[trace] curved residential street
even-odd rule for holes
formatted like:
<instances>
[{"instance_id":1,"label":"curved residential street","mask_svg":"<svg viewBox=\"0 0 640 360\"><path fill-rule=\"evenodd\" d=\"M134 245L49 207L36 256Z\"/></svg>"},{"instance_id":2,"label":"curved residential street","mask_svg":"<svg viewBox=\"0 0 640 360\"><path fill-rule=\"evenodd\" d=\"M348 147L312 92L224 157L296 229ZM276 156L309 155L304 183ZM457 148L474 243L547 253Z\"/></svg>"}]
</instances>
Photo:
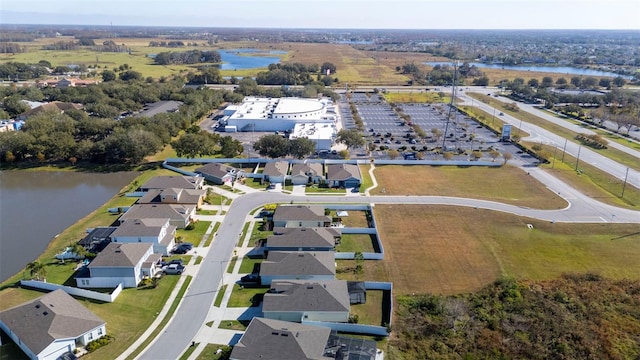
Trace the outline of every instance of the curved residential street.
<instances>
[{"instance_id":1,"label":"curved residential street","mask_svg":"<svg viewBox=\"0 0 640 360\"><path fill-rule=\"evenodd\" d=\"M356 203L391 204L424 204L461 206L487 209L554 222L599 222L640 223L640 212L618 208L598 202L583 195L541 169L535 168L527 168L530 174L568 201L568 206L560 210L540 210L488 201L464 198L433 196L298 196L274 192L254 191L235 198L195 276L180 305L169 324L138 359L177 359L184 352L201 330L211 309L233 250L237 243L248 215L251 211L266 204L279 202L316 203Z\"/></svg>"}]
</instances>

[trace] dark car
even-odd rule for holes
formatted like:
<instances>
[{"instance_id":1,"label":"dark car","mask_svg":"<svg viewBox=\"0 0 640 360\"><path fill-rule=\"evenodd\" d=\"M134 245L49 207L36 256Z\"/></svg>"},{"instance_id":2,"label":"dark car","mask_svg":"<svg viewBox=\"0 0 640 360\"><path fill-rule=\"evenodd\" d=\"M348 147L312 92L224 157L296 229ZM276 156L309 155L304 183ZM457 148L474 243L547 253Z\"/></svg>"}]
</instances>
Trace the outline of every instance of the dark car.
<instances>
[{"instance_id":1,"label":"dark car","mask_svg":"<svg viewBox=\"0 0 640 360\"><path fill-rule=\"evenodd\" d=\"M185 254L193 247L182 246L184 245L178 245L173 251L174 254Z\"/></svg>"},{"instance_id":2,"label":"dark car","mask_svg":"<svg viewBox=\"0 0 640 360\"><path fill-rule=\"evenodd\" d=\"M181 243L180 243L176 246L180 246L188 248L190 251L193 247L193 244L188 242L183 242Z\"/></svg>"},{"instance_id":3,"label":"dark car","mask_svg":"<svg viewBox=\"0 0 640 360\"><path fill-rule=\"evenodd\" d=\"M246 275L242 277L241 276L240 282L243 283L260 283L260 278L259 274L251 273L253 274Z\"/></svg>"}]
</instances>

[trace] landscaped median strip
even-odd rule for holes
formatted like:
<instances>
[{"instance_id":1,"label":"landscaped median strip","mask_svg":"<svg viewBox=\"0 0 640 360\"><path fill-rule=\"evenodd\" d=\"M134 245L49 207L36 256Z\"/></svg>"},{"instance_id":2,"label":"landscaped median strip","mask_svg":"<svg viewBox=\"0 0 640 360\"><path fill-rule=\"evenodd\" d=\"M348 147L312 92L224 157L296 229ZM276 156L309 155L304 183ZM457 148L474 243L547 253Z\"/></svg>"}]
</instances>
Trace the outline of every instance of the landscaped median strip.
<instances>
[{"instance_id":1,"label":"landscaped median strip","mask_svg":"<svg viewBox=\"0 0 640 360\"><path fill-rule=\"evenodd\" d=\"M156 337L164 328L169 321L172 317L174 313L181 301L192 279L192 275L187 275L179 291L173 301L170 307L162 320L151 334L132 352L126 357L127 360L136 358Z\"/></svg>"}]
</instances>

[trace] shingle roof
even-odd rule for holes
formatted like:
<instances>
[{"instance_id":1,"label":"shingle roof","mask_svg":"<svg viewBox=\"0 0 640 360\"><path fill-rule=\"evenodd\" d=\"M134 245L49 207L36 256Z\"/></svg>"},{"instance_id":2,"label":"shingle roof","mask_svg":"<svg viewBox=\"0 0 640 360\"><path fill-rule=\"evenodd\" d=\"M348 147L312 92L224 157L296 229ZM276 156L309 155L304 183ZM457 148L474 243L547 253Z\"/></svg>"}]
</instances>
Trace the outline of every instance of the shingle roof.
<instances>
[{"instance_id":1,"label":"shingle roof","mask_svg":"<svg viewBox=\"0 0 640 360\"><path fill-rule=\"evenodd\" d=\"M312 326L276 320L254 317L240 340L234 347L231 355L231 359L248 360L253 360L257 359L264 360L320 360L331 359L323 356L324 349L332 330L326 327Z\"/></svg>"},{"instance_id":2,"label":"shingle roof","mask_svg":"<svg viewBox=\"0 0 640 360\"><path fill-rule=\"evenodd\" d=\"M82 104L77 104L64 102L54 101L55 102L50 102L39 106L20 114L20 116L27 117L35 115L42 112L50 111L63 112L70 109L74 109L78 110L83 108Z\"/></svg>"},{"instance_id":3,"label":"shingle roof","mask_svg":"<svg viewBox=\"0 0 640 360\"><path fill-rule=\"evenodd\" d=\"M274 161L276 162L271 162L267 163L264 167L263 172L264 175L273 176L284 176L287 174L289 166L289 162L285 161Z\"/></svg>"},{"instance_id":4,"label":"shingle roof","mask_svg":"<svg viewBox=\"0 0 640 360\"><path fill-rule=\"evenodd\" d=\"M330 180L335 180L339 181L346 180L353 177L361 181L361 176L359 168L357 165L349 164L328 164L327 179Z\"/></svg>"},{"instance_id":5,"label":"shingle roof","mask_svg":"<svg viewBox=\"0 0 640 360\"><path fill-rule=\"evenodd\" d=\"M111 242L103 251L102 250L88 266L88 268L103 267L132 267L139 263L147 252L153 245L152 243L115 243Z\"/></svg>"},{"instance_id":6,"label":"shingle roof","mask_svg":"<svg viewBox=\"0 0 640 360\"><path fill-rule=\"evenodd\" d=\"M139 204L162 203L194 204L198 204L200 198L206 194L206 190L192 189L168 188L163 189L151 189L142 196L137 202ZM162 198L167 196L171 197L175 196L176 199L162 201Z\"/></svg>"},{"instance_id":7,"label":"shingle roof","mask_svg":"<svg viewBox=\"0 0 640 360\"><path fill-rule=\"evenodd\" d=\"M119 218L120 222L138 219L166 218L173 219L188 219L195 207L195 205L178 204L137 204L130 207L128 211Z\"/></svg>"},{"instance_id":8,"label":"shingle roof","mask_svg":"<svg viewBox=\"0 0 640 360\"><path fill-rule=\"evenodd\" d=\"M334 233L323 227L317 228L282 228L278 229L277 234L274 228L274 235L267 237L267 247L284 247L291 246L300 247L304 246L309 247L333 247L335 243Z\"/></svg>"},{"instance_id":9,"label":"shingle roof","mask_svg":"<svg viewBox=\"0 0 640 360\"><path fill-rule=\"evenodd\" d=\"M291 173L292 176L301 175L305 175L309 174L312 176L323 176L323 167L321 163L313 163L297 163L292 166Z\"/></svg>"},{"instance_id":10,"label":"shingle roof","mask_svg":"<svg viewBox=\"0 0 640 360\"><path fill-rule=\"evenodd\" d=\"M37 355L57 339L76 338L106 323L65 292L59 289L16 307L0 312L0 319L12 332L16 334L25 345Z\"/></svg>"},{"instance_id":11,"label":"shingle roof","mask_svg":"<svg viewBox=\"0 0 640 360\"><path fill-rule=\"evenodd\" d=\"M133 219L126 221L115 230L111 235L112 238L123 236L129 237L130 236L159 236L163 227L164 227L169 220L168 218L148 218L144 219Z\"/></svg>"},{"instance_id":12,"label":"shingle roof","mask_svg":"<svg viewBox=\"0 0 640 360\"><path fill-rule=\"evenodd\" d=\"M342 280L320 281L290 280L278 280L271 283L270 291L264 295L263 306L263 311L267 312L272 311L285 311L298 312L302 311L317 312L349 312L350 308L350 303L349 294L346 281Z\"/></svg>"},{"instance_id":13,"label":"shingle roof","mask_svg":"<svg viewBox=\"0 0 640 360\"><path fill-rule=\"evenodd\" d=\"M289 275L293 276L312 275L335 275L335 256L333 251L307 252L292 252L270 251L266 260L261 263L260 270L260 276L268 276Z\"/></svg>"},{"instance_id":14,"label":"shingle roof","mask_svg":"<svg viewBox=\"0 0 640 360\"><path fill-rule=\"evenodd\" d=\"M196 169L195 170L196 173L200 173L204 175L209 175L217 178L221 178L228 174L232 172L237 171L237 169L231 166L225 164L219 163L210 163Z\"/></svg>"},{"instance_id":15,"label":"shingle roof","mask_svg":"<svg viewBox=\"0 0 640 360\"><path fill-rule=\"evenodd\" d=\"M296 221L314 221L331 222L331 217L324 215L324 207L320 205L279 205L274 212L273 219L274 222L287 221L295 220Z\"/></svg>"},{"instance_id":16,"label":"shingle roof","mask_svg":"<svg viewBox=\"0 0 640 360\"><path fill-rule=\"evenodd\" d=\"M204 178L199 176L157 176L150 179L144 184L139 188L146 189L157 189L174 188L193 189L200 188L204 182Z\"/></svg>"}]
</instances>

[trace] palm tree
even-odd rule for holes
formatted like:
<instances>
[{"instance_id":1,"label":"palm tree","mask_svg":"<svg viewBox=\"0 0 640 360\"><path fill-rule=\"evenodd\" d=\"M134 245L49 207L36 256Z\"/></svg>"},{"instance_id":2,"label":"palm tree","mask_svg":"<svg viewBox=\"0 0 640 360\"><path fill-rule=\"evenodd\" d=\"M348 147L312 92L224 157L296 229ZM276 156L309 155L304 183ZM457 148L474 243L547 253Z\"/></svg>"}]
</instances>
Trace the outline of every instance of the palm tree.
<instances>
[{"instance_id":1,"label":"palm tree","mask_svg":"<svg viewBox=\"0 0 640 360\"><path fill-rule=\"evenodd\" d=\"M36 280L41 280L42 276L42 279L46 279L46 269L44 265L37 261L34 261L27 264L26 269L29 273L31 277L32 278L36 277Z\"/></svg>"}]
</instances>

